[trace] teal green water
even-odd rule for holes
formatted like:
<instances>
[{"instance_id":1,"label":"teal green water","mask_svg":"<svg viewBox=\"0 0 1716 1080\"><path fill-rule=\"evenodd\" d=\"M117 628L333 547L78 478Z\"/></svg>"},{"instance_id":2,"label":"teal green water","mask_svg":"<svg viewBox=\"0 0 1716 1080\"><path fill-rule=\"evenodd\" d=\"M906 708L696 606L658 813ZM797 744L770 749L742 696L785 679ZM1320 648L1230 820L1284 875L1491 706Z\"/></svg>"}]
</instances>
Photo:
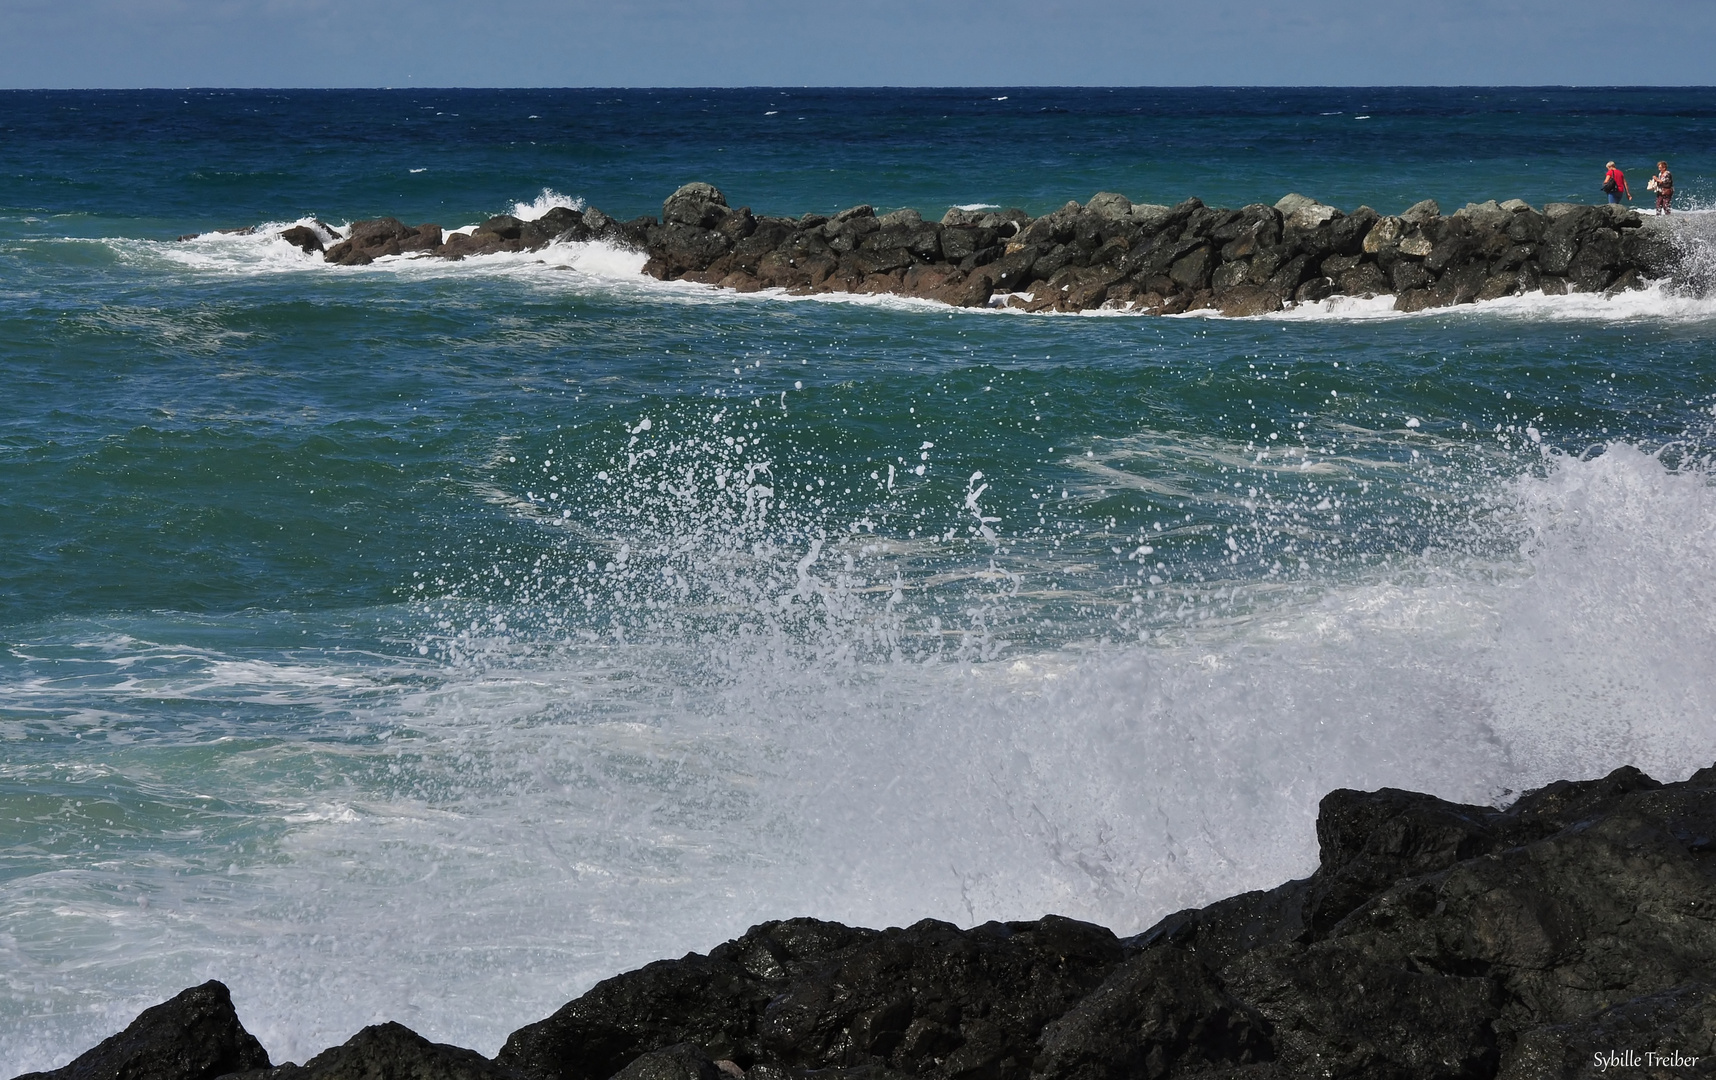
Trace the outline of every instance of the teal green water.
<instances>
[{"instance_id":1,"label":"teal green water","mask_svg":"<svg viewBox=\"0 0 1716 1080\"><path fill-rule=\"evenodd\" d=\"M742 296L642 279L633 254L575 244L528 256L332 269L260 234L172 238L217 227L391 214L453 226L573 198L621 215L651 212L678 182L706 177L760 211L998 203L1040 212L1106 188L1143 200L1272 201L1288 189L1393 212L1418 199L1593 197L1602 161L1671 159L1691 207L1707 196L1710 91L1003 91L0 94L0 724L0 1074L57 1065L185 984L221 977L276 1061L304 1057L381 1018L484 1051L614 970L712 945L761 919L808 913L871 924L1068 914L1135 931L1172 909L1307 872L1316 800L1331 787L1398 785L1476 801L1630 762L1667 779L1712 760L1716 505L1707 477L1716 394L1710 302L1660 289L1619 297L1524 298L1404 318L1360 301L1259 320L1036 317L898 302Z\"/></svg>"}]
</instances>

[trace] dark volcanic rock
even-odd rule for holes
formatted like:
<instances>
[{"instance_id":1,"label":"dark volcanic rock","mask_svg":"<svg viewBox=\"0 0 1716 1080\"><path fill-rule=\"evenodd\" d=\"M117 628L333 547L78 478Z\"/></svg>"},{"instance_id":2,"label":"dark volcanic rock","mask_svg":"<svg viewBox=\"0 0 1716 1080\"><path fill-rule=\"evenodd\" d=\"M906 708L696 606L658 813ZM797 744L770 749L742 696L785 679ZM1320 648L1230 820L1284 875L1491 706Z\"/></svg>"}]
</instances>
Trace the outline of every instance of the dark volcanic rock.
<instances>
[{"instance_id":1,"label":"dark volcanic rock","mask_svg":"<svg viewBox=\"0 0 1716 1080\"><path fill-rule=\"evenodd\" d=\"M1348 213L1298 194L1236 210L1210 207L1193 197L1173 207L1135 203L1108 191L1032 219L1022 211L982 212L950 208L937 223L908 208L878 216L871 205L795 218L757 216L747 207L731 208L719 188L690 182L664 200L661 217L618 222L596 208L555 207L533 222L499 214L466 233L444 238L438 225L407 226L392 217L354 223L345 239L303 225L284 231L281 237L336 264L361 265L389 255L426 254L456 260L479 254L534 251L556 242L598 241L643 251L646 274L746 291L891 293L965 306L1016 306L1031 311L1074 312L1098 307L1165 314L1210 307L1239 318L1338 296L1395 295L1395 308L1406 311L1493 299L1521 292L1618 292L1668 278L1693 291L1709 285L1676 242L1673 224L1653 224L1621 207L1550 204L1541 213L1519 200L1470 204L1446 218L1430 199L1391 217L1362 206Z\"/></svg>"},{"instance_id":2,"label":"dark volcanic rock","mask_svg":"<svg viewBox=\"0 0 1716 1080\"><path fill-rule=\"evenodd\" d=\"M520 238L525 222L511 215L495 215L480 224L472 231L477 234L488 233L496 236L503 240L516 240Z\"/></svg>"},{"instance_id":3,"label":"dark volcanic rock","mask_svg":"<svg viewBox=\"0 0 1716 1080\"><path fill-rule=\"evenodd\" d=\"M681 1042L693 1042L713 1055L737 1060L755 1045L756 1021L768 999L759 979L733 960L692 954L678 961L660 961L601 983L548 1018L512 1033L496 1060L535 1080L606 1080L642 1054ZM769 933L761 926L746 937Z\"/></svg>"},{"instance_id":4,"label":"dark volcanic rock","mask_svg":"<svg viewBox=\"0 0 1716 1080\"><path fill-rule=\"evenodd\" d=\"M1121 956L1120 945L1107 930L1053 917L1032 923L992 924L968 932L934 921L877 933L808 920L766 924L704 956L661 962L605 982L547 1020L514 1033L496 1060L540 1080L606 1078L640 1055L682 1041L746 1067L762 1062L797 1069L875 1067L922 1075L952 1076L989 1069L1023 1075L1042 1027L1095 987Z\"/></svg>"},{"instance_id":5,"label":"dark volcanic rock","mask_svg":"<svg viewBox=\"0 0 1716 1080\"><path fill-rule=\"evenodd\" d=\"M590 239L592 231L581 211L567 207L553 207L533 222L525 223L520 234L528 233L531 240L541 239L543 243L557 240L580 241Z\"/></svg>"},{"instance_id":6,"label":"dark volcanic rock","mask_svg":"<svg viewBox=\"0 0 1716 1080\"><path fill-rule=\"evenodd\" d=\"M342 265L365 265L379 257L416 252L432 252L442 246L442 231L439 225L427 224L414 227L404 225L395 217L353 222L347 238L326 251L325 261Z\"/></svg>"},{"instance_id":7,"label":"dark volcanic rock","mask_svg":"<svg viewBox=\"0 0 1716 1080\"><path fill-rule=\"evenodd\" d=\"M343 1045L323 1051L301 1066L289 1064L272 1070L241 1074L231 1080L519 1080L517 1074L474 1051L431 1042L400 1024L390 1022L366 1027ZM679 1080L663 1076L660 1080Z\"/></svg>"},{"instance_id":8,"label":"dark volcanic rock","mask_svg":"<svg viewBox=\"0 0 1716 1080\"><path fill-rule=\"evenodd\" d=\"M1432 796L1390 789L1367 793L1339 789L1322 799L1317 825L1321 864L1305 904L1304 917L1313 932L1323 932L1398 879L1434 872L1489 851L1495 841L1485 821L1492 809L1447 803Z\"/></svg>"},{"instance_id":9,"label":"dark volcanic rock","mask_svg":"<svg viewBox=\"0 0 1716 1080\"><path fill-rule=\"evenodd\" d=\"M1277 293L1261 286L1249 284L1240 284L1216 294L1217 307L1225 317L1244 317L1258 315L1280 310L1283 305L1281 298Z\"/></svg>"},{"instance_id":10,"label":"dark volcanic rock","mask_svg":"<svg viewBox=\"0 0 1716 1080\"><path fill-rule=\"evenodd\" d=\"M286 229L280 233L280 238L298 247L307 254L321 252L325 249L322 237L315 229L306 226L300 225Z\"/></svg>"},{"instance_id":11,"label":"dark volcanic rock","mask_svg":"<svg viewBox=\"0 0 1716 1080\"><path fill-rule=\"evenodd\" d=\"M1467 1077L1573 1075L1607 1039L1656 1024L1675 1034L1682 1055L1708 1057L1712 1038L1709 974L1716 945L1716 767L1666 787L1628 767L1600 780L1550 785L1501 811L1395 790L1331 792L1319 814L1320 866L1312 878L1171 916L1136 938L1118 944L1098 929L1062 920L956 929L933 921L876 934L819 923L769 924L705 957L680 960L694 993L680 1020L637 1031L598 1065L538 1058L530 1075L553 1079L597 1076L632 1048L639 1054L684 1040L764 1071L866 1070L930 1077L1110 1078L1192 1076ZM608 983L594 991L612 1024L658 1010L604 999ZM626 979L672 980L675 966L654 965ZM815 932L808 943L789 947L781 928ZM719 960L739 966L742 976L706 969Z\"/></svg>"},{"instance_id":12,"label":"dark volcanic rock","mask_svg":"<svg viewBox=\"0 0 1716 1080\"><path fill-rule=\"evenodd\" d=\"M517 240L508 240L494 232L476 231L469 234L456 234L448 238L437 254L450 260L459 260L470 256L522 250L522 244Z\"/></svg>"},{"instance_id":13,"label":"dark volcanic rock","mask_svg":"<svg viewBox=\"0 0 1716 1080\"><path fill-rule=\"evenodd\" d=\"M1181 949L1169 947L1148 951L1119 965L1102 984L1048 1026L1041 1037L1035 1072L1068 1080L1123 1080L1205 1070L1217 1065L1239 1065L1273 1060L1277 1054L1270 1024L1252 1008L1232 996L1201 959Z\"/></svg>"},{"instance_id":14,"label":"dark volcanic rock","mask_svg":"<svg viewBox=\"0 0 1716 1080\"><path fill-rule=\"evenodd\" d=\"M266 1071L266 1056L236 1022L223 987L213 982L143 1014L129 1029L50 1077L77 1080L204 1080L248 1070L245 1080L659 1080L967 1080L1129 1080L1134 1077L1528 1078L1600 1075L1597 1054L1633 1050L1639 1076L1709 1075L1716 1039L1716 765L1665 786L1629 767L1597 780L1551 784L1500 810L1396 790L1331 792L1318 813L1319 867L1309 878L1174 914L1126 942L1098 927L1057 917L960 929L934 920L878 932L807 919L765 923L708 954L659 962L603 982L547 1019L514 1032L496 1059L429 1042L397 1025L378 1025L301 1065ZM945 266L922 265L883 281L947 299L970 280ZM1181 310L1212 295L1139 293L1129 280L1106 284L1154 310ZM1046 302L1105 281L1108 265L1067 269ZM1648 1050L1682 1063L1647 1067Z\"/></svg>"},{"instance_id":15,"label":"dark volcanic rock","mask_svg":"<svg viewBox=\"0 0 1716 1080\"><path fill-rule=\"evenodd\" d=\"M650 229L647 242L651 257L644 267L645 272L662 279L668 279L707 269L730 250L731 244L726 235L718 231L694 225L671 223Z\"/></svg>"},{"instance_id":16,"label":"dark volcanic rock","mask_svg":"<svg viewBox=\"0 0 1716 1080\"><path fill-rule=\"evenodd\" d=\"M679 1043L640 1056L615 1075L614 1080L725 1080L725 1074L701 1048L691 1043Z\"/></svg>"},{"instance_id":17,"label":"dark volcanic rock","mask_svg":"<svg viewBox=\"0 0 1716 1080\"><path fill-rule=\"evenodd\" d=\"M214 980L186 990L170 1000L145 1010L123 1031L107 1039L62 1068L50 1072L25 1074L17 1080L210 1080L228 1073L270 1067L268 1053L239 1023L226 985Z\"/></svg>"},{"instance_id":18,"label":"dark volcanic rock","mask_svg":"<svg viewBox=\"0 0 1716 1080\"><path fill-rule=\"evenodd\" d=\"M929 919L904 930L888 930L845 951L823 969L793 980L769 1002L759 1025L759 1048L771 1060L806 1069L876 1065L919 1076L1021 1076L1028 1072L1042 1028L1096 988L1121 956L1120 945L1108 930L1052 916L1032 923L987 924L966 932Z\"/></svg>"}]
</instances>

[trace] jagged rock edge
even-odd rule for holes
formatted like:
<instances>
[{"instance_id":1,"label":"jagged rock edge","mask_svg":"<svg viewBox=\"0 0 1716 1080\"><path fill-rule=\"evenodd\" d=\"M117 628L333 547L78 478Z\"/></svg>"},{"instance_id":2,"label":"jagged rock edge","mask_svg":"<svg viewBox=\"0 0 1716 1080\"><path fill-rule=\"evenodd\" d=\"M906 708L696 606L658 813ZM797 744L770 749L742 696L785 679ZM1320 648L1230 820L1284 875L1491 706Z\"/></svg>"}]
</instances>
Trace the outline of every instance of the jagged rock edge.
<instances>
[{"instance_id":1,"label":"jagged rock edge","mask_svg":"<svg viewBox=\"0 0 1716 1080\"><path fill-rule=\"evenodd\" d=\"M515 1031L495 1059L429 1041L397 1024L374 1025L303 1064L275 1067L237 1020L224 986L211 982L146 1011L129 1027L61 1069L21 1080L350 1080L400 1074L427 1080L877 1080L906 1075L948 1080L1120 1080L1124 1077L1569 1077L1587 1075L1596 1055L1639 1043L1711 1066L1716 1048L1716 765L1666 786L1628 766L1597 780L1553 783L1500 810L1396 790L1330 792L1318 811L1319 869L1310 877L1171 915L1131 939L1061 916L961 929L935 920L879 931L802 918L762 924L707 953L654 963L604 981L548 1018Z\"/></svg>"}]
</instances>

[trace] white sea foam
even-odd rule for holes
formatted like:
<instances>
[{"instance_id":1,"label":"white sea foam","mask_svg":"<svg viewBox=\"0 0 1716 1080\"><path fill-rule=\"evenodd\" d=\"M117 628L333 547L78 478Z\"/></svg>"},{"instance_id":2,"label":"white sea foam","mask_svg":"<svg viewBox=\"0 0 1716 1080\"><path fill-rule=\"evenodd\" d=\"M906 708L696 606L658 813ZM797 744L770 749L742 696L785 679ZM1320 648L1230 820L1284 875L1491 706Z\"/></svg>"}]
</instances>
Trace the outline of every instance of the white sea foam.
<instances>
[{"instance_id":1,"label":"white sea foam","mask_svg":"<svg viewBox=\"0 0 1716 1080\"><path fill-rule=\"evenodd\" d=\"M300 1060L369 1022L396 1018L431 1037L494 1052L504 1035L614 971L711 945L761 919L806 913L881 926L934 915L963 924L1056 911L1136 931L1172 909L1305 874L1314 866L1316 801L1332 787L1402 786L1481 803L1563 776L1594 776L1626 763L1673 780L1716 756L1716 493L1702 468L1672 469L1628 444L1585 458L1558 457L1496 488L1500 530L1521 540L1517 556L1414 559L1151 643L947 651L939 662L912 661L883 564L845 568L838 543L816 544L737 486L684 489L682 501L661 498L649 473L614 493L641 510L609 539L629 552L613 581L639 608L681 586L718 599L718 634L600 636L540 632L546 601L492 599L423 629L447 661L386 688L373 662L335 656L278 665L106 635L86 649L119 672L129 657L174 659L148 684L118 680L125 693L216 700L224 687L249 700L297 684L282 702L326 699L326 727L313 737L210 743L198 780L221 807L264 806L271 829L213 842L226 809L193 820L212 835L192 850L6 881L0 982L38 1010L0 1034L0 1057L19 1070L58 1064L150 1003L207 976L230 982L242 1016L278 1059ZM33 683L31 708L50 711L55 682ZM69 946L87 965L60 967Z\"/></svg>"},{"instance_id":2,"label":"white sea foam","mask_svg":"<svg viewBox=\"0 0 1716 1080\"><path fill-rule=\"evenodd\" d=\"M529 202L516 202L510 211L511 215L523 221L535 221L554 208L564 207L580 211L585 209L586 203L584 199L564 196L550 188L545 187L537 197Z\"/></svg>"},{"instance_id":3,"label":"white sea foam","mask_svg":"<svg viewBox=\"0 0 1716 1080\"><path fill-rule=\"evenodd\" d=\"M1058 911L1132 932L1170 910L1309 872L1316 801L1331 787L1403 786L1474 802L1628 763L1672 779L1716 758L1716 491L1703 467L1675 469L1623 442L1586 459L1548 456L1538 472L1492 483L1493 525L1518 553L1434 553L1302 587L1267 585L1269 602L1234 608L1234 581L1187 592L1191 617L1169 634L1039 647L1007 643L1006 618L1035 584L983 544L913 580L910 559L933 550L932 539L850 534L846 522L781 514L764 453L707 449L692 472L615 475L612 505L637 508L603 535L622 569L589 578L636 618L624 636L582 618L581 597L524 589L376 617L410 625L429 658L321 653L242 655L179 643L159 625L14 647L6 709L49 733L110 740L101 776L179 845L60 863L0 883L0 1059L18 1070L53 1067L183 986L214 976L232 984L242 1017L278 1060L301 1060L369 1022L397 1018L430 1037L494 1052L506 1034L618 970L711 945L761 919L808 913L880 926L934 916L965 923ZM464 260L386 259L364 268L331 268L267 233L166 244L110 241L123 257L164 261L191 274L511 275L546 289L636 290L685 304L756 303L755 297L641 276L642 255L591 244ZM1408 317L1707 318L1709 309L1658 290L1613 297L1525 297ZM65 795L68 829L86 763L0 765L0 779ZM1157 484L1251 460L1238 445L1184 445ZM1140 439L1078 464L1103 489L1133 483L1126 456L1169 453ZM877 304L944 318L968 314L904 298L764 294L764 300ZM166 699L197 737L172 754L148 741ZM236 735L216 718L223 703L293 718ZM933 629L905 608L953 583L961 590ZM1357 302L1282 317L1407 318ZM497 488L484 494L523 517L544 511L528 493ZM1353 464L1322 456L1274 463L1338 475ZM972 481L969 519L986 524L979 481Z\"/></svg>"},{"instance_id":4,"label":"white sea foam","mask_svg":"<svg viewBox=\"0 0 1716 1080\"><path fill-rule=\"evenodd\" d=\"M1606 322L1702 322L1716 320L1716 294L1700 296L1660 281L1642 289L1607 295L1601 293L1554 295L1535 293L1408 313L1395 310L1393 294L1368 298L1343 296L1291 305L1279 312L1245 319L1296 322L1355 322L1450 318L1501 318L1525 321ZM1128 309L1101 307L1072 313L1032 312L1006 304L1009 296L1029 297L1029 293L997 295L985 308L952 308L938 300L891 295L836 292L793 293L776 287L745 294L704 284L643 280L639 286L682 301L722 300L740 303L783 302L833 303L959 315L1106 318L1156 318L1228 320L1214 309L1200 309L1169 316L1156 316ZM635 260L641 271L644 257Z\"/></svg>"},{"instance_id":5,"label":"white sea foam","mask_svg":"<svg viewBox=\"0 0 1716 1080\"><path fill-rule=\"evenodd\" d=\"M306 253L278 237L291 224L311 224L314 218L292 223L270 223L245 234L204 234L190 240L165 243L136 240L65 241L108 245L127 261L154 263L194 273L231 277L249 277L282 274L342 274L366 276L398 275L414 281L454 277L520 277L575 290L647 290L662 285L641 273L646 255L628 248L597 241L556 243L533 252L502 252L473 256L457 262L419 255L386 256L362 267L329 266L320 253ZM685 286L679 291L707 291L705 286Z\"/></svg>"},{"instance_id":6,"label":"white sea foam","mask_svg":"<svg viewBox=\"0 0 1716 1080\"><path fill-rule=\"evenodd\" d=\"M1392 294L1373 298L1341 297L1292 305L1282 311L1257 318L1281 321L1363 321L1417 319L1497 318L1526 321L1610 322L1637 321L1701 322L1716 319L1716 296L1694 296L1668 283L1656 282L1646 288L1607 295L1600 293L1553 295L1534 292L1452 307L1430 308L1411 313L1396 312Z\"/></svg>"}]
</instances>

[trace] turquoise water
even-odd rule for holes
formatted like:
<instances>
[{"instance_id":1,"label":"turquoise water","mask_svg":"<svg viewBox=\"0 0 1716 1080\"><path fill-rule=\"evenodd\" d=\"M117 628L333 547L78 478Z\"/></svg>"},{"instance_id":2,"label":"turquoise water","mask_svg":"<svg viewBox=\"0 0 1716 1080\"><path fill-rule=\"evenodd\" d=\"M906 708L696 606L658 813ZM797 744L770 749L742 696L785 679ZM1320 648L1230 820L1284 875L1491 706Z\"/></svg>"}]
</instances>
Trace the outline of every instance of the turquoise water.
<instances>
[{"instance_id":1,"label":"turquoise water","mask_svg":"<svg viewBox=\"0 0 1716 1080\"><path fill-rule=\"evenodd\" d=\"M580 198L619 217L649 212L681 181L707 178L759 212L991 203L1041 212L1107 188L1141 201L1270 202L1288 190L1395 213L1417 199L1590 199L1610 156L1637 178L1668 156L1689 209L1708 199L1716 92L1530 90L19 93L0 95L0 775L0 1074L57 1065L185 984L221 977L276 1060L301 1059L381 1018L484 1051L613 971L714 944L761 919L807 913L876 925L1065 913L1132 932L1171 910L1309 871L1316 800L1332 786L1406 786L1475 801L1628 763L1674 778L1716 759L1716 505L1708 475L1716 402L1711 303L1659 289L1618 297L1521 298L1406 317L1357 301L1259 319L1018 316L886 300L738 296L639 277L640 255L574 244L531 255L332 269L261 233L173 238L214 228L389 214L451 227Z\"/></svg>"}]
</instances>

